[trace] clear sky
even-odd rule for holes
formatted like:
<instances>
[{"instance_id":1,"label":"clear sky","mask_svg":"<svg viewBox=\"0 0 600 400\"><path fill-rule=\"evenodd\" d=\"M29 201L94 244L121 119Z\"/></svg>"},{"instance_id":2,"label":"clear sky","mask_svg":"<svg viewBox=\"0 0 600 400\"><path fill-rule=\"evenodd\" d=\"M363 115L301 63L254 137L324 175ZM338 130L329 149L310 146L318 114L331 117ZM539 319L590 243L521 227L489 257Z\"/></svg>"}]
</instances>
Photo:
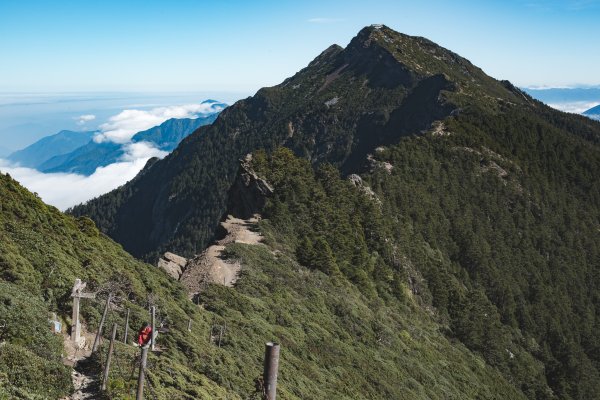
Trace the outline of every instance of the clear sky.
<instances>
[{"instance_id":1,"label":"clear sky","mask_svg":"<svg viewBox=\"0 0 600 400\"><path fill-rule=\"evenodd\" d=\"M0 91L97 91L132 90L175 91L213 90L250 91L276 84L303 67L331 43L345 46L362 27L374 23L383 23L401 32L426 37L466 57L496 78L507 79L520 86L600 85L600 0L406 1L399 0L289 1L178 0L166 1L142 0L65 1L0 0Z\"/></svg>"}]
</instances>

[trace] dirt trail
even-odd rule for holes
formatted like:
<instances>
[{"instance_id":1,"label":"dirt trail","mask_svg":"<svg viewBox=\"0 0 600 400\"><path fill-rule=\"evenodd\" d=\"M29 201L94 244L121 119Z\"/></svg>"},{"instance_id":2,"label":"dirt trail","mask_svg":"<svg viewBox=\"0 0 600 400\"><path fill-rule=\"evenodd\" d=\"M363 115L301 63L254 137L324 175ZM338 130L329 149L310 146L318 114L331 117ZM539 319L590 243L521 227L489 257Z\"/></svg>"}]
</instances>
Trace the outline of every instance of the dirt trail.
<instances>
[{"instance_id":1,"label":"dirt trail","mask_svg":"<svg viewBox=\"0 0 600 400\"><path fill-rule=\"evenodd\" d=\"M100 384L97 371L94 371L88 360L91 353L90 347L94 339L94 334L85 331L84 325L82 325L81 340L79 344L75 344L70 340L70 336L66 334L63 335L64 341L65 358L62 360L65 365L73 367L72 374L72 380L74 388L74 392L70 395L60 400L84 400L97 398L100 388Z\"/></svg>"},{"instance_id":2,"label":"dirt trail","mask_svg":"<svg viewBox=\"0 0 600 400\"><path fill-rule=\"evenodd\" d=\"M246 220L236 218L230 215L221 225L227 232L224 238L211 245L202 253L189 261L180 279L190 293L199 293L204 283L216 283L231 287L236 282L241 266L239 262L225 260L222 255L227 244L234 243L241 243L255 245L259 244L262 240L262 236L257 231L257 224L260 218L258 215Z\"/></svg>"},{"instance_id":3,"label":"dirt trail","mask_svg":"<svg viewBox=\"0 0 600 400\"><path fill-rule=\"evenodd\" d=\"M90 368L88 359L86 358L77 362L72 372L72 378L75 391L69 396L63 399L66 400L80 400L95 399L100 390L100 383L96 376L97 374Z\"/></svg>"}]
</instances>

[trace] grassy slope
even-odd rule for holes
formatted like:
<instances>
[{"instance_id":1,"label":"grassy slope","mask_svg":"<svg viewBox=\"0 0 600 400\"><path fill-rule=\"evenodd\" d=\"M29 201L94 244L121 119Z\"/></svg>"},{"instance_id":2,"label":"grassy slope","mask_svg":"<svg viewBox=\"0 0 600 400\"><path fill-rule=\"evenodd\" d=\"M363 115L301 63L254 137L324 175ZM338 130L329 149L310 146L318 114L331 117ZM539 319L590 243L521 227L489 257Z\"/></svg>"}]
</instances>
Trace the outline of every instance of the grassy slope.
<instances>
[{"instance_id":1,"label":"grassy slope","mask_svg":"<svg viewBox=\"0 0 600 400\"><path fill-rule=\"evenodd\" d=\"M75 277L80 277L93 288L101 289L99 302L85 302L82 313L92 329L100 315L102 297L109 285L117 291L119 310L110 314L108 326L115 322L122 324L123 307L132 307L135 327L144 318L149 296L154 298L162 318L168 319L170 332L160 340L165 352L150 358L150 377L158 399L197 398L248 398L254 391L254 381L262 372L263 342L274 338L283 344L279 394L282 399L361 398L524 398L499 373L461 345L446 339L428 313L410 301L403 305L387 304L376 298L368 298L346 280L299 266L294 260L293 251L283 246L277 254L262 246L233 245L229 247L230 256L241 259L246 267L237 288L210 287L201 298L205 311L190 302L178 284L156 269L134 260L117 245L99 233L88 220L69 217L46 205L7 176L0 176L0 236L3 296L10 326L22 325L22 331L1 334L6 343L1 349L0 395L9 398L55 398L71 390L68 371L60 367L61 342L55 336L45 333L41 339L32 340L33 332L44 331L47 311L56 311L68 324L70 287ZM117 362L111 376L110 395L114 398L125 398L135 383L129 380L134 348L117 345ZM209 324L213 321L227 321L228 333L221 348L207 344ZM44 367L52 371L56 379L39 380L35 372L43 363L32 355L41 340L50 362ZM263 229L273 245L273 228L265 221ZM194 319L192 334L186 331L188 315ZM26 353L25 359L14 357Z\"/></svg>"},{"instance_id":2,"label":"grassy slope","mask_svg":"<svg viewBox=\"0 0 600 400\"><path fill-rule=\"evenodd\" d=\"M224 390L197 372L193 371L193 364L203 353L199 343L205 343L203 329L207 326L197 309L187 298L181 287L157 269L135 260L117 244L98 232L93 223L87 219L77 219L60 213L56 208L46 205L7 176L0 175L0 275L4 302L0 306L9 328L0 331L0 338L8 343L0 349L0 387L12 397L22 393L56 398L70 391L70 373L60 368L62 341L48 333L48 312L56 312L67 326L70 322L70 291L75 278L80 278L88 283L89 290L99 290L99 301L83 301L82 314L92 331L97 326L103 301L109 288L116 293L118 309L109 315L107 327L116 322L123 326L124 307L132 308L132 329L136 329L147 316L145 310L150 298L157 304L160 316L170 322L171 330L169 335L163 337L162 343L167 349L160 358L151 357L151 363L156 365L150 375L156 379L166 379L168 368L175 370L182 380L182 384L162 390L163 397L181 398L185 392L206 398L223 396ZM21 373L46 364L34 356L40 346L46 350L40 355L51 360L48 367L56 370L56 379L39 380L38 372ZM188 316L193 317L198 328L190 334L186 332ZM14 358L18 354L25 354L23 358ZM124 356L128 349L121 349ZM12 329L22 324L18 330Z\"/></svg>"}]
</instances>

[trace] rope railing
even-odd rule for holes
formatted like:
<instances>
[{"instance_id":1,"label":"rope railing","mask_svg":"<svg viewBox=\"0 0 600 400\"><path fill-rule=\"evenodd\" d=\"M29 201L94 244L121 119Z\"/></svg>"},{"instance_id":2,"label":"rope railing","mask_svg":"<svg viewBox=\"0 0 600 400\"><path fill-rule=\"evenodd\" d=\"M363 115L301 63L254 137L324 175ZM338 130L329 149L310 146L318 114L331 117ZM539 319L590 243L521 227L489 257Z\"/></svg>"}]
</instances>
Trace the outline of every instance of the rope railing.
<instances>
[{"instance_id":1,"label":"rope railing","mask_svg":"<svg viewBox=\"0 0 600 400\"><path fill-rule=\"evenodd\" d=\"M136 390L136 400L143 400L144 384L154 400L158 400L158 391L153 382L151 369L147 364L149 350L156 351L155 342L159 332L169 331L163 328L169 320L168 315L161 310L159 298L149 295L145 307L136 306L147 310L149 319L153 324L149 340L141 347L127 343L127 337L130 327L130 317L135 317L136 313L129 307L124 307L126 300L110 291L103 291L107 295L105 300L92 297L95 302L104 302L104 308L92 349L92 355L96 355L95 360L100 368L97 379L101 384L101 389L106 392L112 397L126 396L131 397ZM266 344L263 376L256 381L261 383L257 387L257 391L263 399L274 400L276 391L279 359L279 344L270 342ZM220 348L227 343L228 326L226 320L218 321L212 320L208 337L210 343ZM181 322L171 326L184 332L192 332L192 318ZM74 309L74 320L79 321L79 298L91 298L74 290L74 305L77 304L77 316ZM105 326L113 327L109 347L103 337L103 330ZM118 326L122 326L123 336L118 340ZM135 373L137 368L139 372L136 380ZM75 284L81 286L81 281Z\"/></svg>"}]
</instances>

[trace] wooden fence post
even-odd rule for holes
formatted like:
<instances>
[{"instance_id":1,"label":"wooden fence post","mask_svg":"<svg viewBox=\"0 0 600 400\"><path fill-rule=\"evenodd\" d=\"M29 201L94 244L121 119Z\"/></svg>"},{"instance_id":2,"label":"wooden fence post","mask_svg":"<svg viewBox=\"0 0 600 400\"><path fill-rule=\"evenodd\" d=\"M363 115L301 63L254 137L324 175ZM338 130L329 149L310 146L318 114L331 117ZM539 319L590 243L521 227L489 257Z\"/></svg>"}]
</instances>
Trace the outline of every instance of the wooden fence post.
<instances>
[{"instance_id":1,"label":"wooden fence post","mask_svg":"<svg viewBox=\"0 0 600 400\"><path fill-rule=\"evenodd\" d=\"M105 365L101 387L101 391L105 391L108 379L110 366L112 355L114 348L114 342L116 337L117 329L117 325L116 322L113 326L111 338Z\"/></svg>"},{"instance_id":2,"label":"wooden fence post","mask_svg":"<svg viewBox=\"0 0 600 400\"><path fill-rule=\"evenodd\" d=\"M127 340L128 336L129 324L130 310L131 309L127 308L126 317L124 334L123 343L127 344Z\"/></svg>"},{"instance_id":3,"label":"wooden fence post","mask_svg":"<svg viewBox=\"0 0 600 400\"><path fill-rule=\"evenodd\" d=\"M155 352L155 341L156 333L155 328L156 330L155 323L155 306L152 306L151 309L151 337L150 341L151 345L151 350Z\"/></svg>"},{"instance_id":4,"label":"wooden fence post","mask_svg":"<svg viewBox=\"0 0 600 400\"><path fill-rule=\"evenodd\" d=\"M221 345L222 339L224 331L224 328L222 324L220 327L220 329L218 342L218 346L220 349Z\"/></svg>"},{"instance_id":5,"label":"wooden fence post","mask_svg":"<svg viewBox=\"0 0 600 400\"><path fill-rule=\"evenodd\" d=\"M277 383L280 348L279 344L272 342L267 342L265 348L265 354L263 378L266 396L266 400L276 400L276 389Z\"/></svg>"},{"instance_id":6,"label":"wooden fence post","mask_svg":"<svg viewBox=\"0 0 600 400\"><path fill-rule=\"evenodd\" d=\"M142 350L139 373L136 400L143 400L145 374L146 364L147 364L148 346L142 346Z\"/></svg>"},{"instance_id":7,"label":"wooden fence post","mask_svg":"<svg viewBox=\"0 0 600 400\"><path fill-rule=\"evenodd\" d=\"M100 323L97 334L94 341L92 349L92 353L96 351L98 347L103 328L104 323L106 318L109 307L109 304L111 300L112 295L113 294L109 293L104 310Z\"/></svg>"}]
</instances>

